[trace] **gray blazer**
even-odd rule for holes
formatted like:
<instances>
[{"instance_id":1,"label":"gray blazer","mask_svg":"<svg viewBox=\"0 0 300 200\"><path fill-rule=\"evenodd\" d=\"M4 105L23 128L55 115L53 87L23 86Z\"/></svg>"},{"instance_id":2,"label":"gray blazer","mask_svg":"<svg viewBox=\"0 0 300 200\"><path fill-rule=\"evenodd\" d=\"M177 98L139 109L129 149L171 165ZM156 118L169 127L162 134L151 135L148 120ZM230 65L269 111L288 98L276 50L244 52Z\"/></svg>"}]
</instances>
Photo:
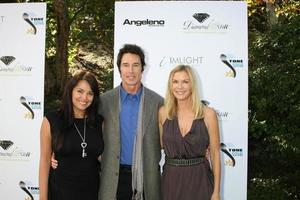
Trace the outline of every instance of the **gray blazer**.
<instances>
[{"instance_id":1,"label":"gray blazer","mask_svg":"<svg viewBox=\"0 0 300 200\"><path fill-rule=\"evenodd\" d=\"M104 151L102 155L101 166L100 186L99 195L99 200L112 200L116 199L117 186L118 184L120 157L120 145L119 104L119 96L120 86L119 86L103 94L100 98L99 114L101 114L104 118L103 134L104 144ZM144 179L144 190L145 200L162 200L161 189L161 176L159 166L161 155L158 122L158 112L159 108L163 103L163 98L151 90L144 87L144 110L142 122L145 131L143 141L143 153L144 163L143 167Z\"/></svg>"}]
</instances>

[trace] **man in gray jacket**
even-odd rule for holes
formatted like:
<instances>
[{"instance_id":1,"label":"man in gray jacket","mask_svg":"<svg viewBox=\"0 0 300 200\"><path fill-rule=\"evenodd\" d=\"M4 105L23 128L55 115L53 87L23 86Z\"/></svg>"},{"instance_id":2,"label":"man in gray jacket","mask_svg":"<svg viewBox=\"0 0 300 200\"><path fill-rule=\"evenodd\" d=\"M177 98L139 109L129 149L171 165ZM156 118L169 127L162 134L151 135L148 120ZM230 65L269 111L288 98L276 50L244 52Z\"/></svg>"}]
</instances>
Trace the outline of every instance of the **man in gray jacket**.
<instances>
[{"instance_id":1,"label":"man in gray jacket","mask_svg":"<svg viewBox=\"0 0 300 200\"><path fill-rule=\"evenodd\" d=\"M158 112L159 108L163 103L163 98L143 85L141 81L145 63L145 56L143 50L138 46L130 44L125 44L119 51L117 59L117 65L121 76L122 82L119 86L105 93L101 97L101 103L99 108L99 112L104 118L103 130L104 148L101 163L101 172L99 198L101 200L129 200L133 199L140 200L161 200L161 194L160 173L159 162L161 157L160 144L160 140L158 124Z\"/></svg>"}]
</instances>

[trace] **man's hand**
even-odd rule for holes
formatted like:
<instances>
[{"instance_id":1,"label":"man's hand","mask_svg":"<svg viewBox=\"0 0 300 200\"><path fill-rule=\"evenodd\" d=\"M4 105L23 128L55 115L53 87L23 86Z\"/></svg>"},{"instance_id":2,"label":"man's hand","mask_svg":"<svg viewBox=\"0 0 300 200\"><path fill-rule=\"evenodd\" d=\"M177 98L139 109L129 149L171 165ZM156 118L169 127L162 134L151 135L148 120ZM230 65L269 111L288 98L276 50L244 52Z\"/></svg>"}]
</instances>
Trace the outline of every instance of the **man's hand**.
<instances>
[{"instance_id":1,"label":"man's hand","mask_svg":"<svg viewBox=\"0 0 300 200\"><path fill-rule=\"evenodd\" d=\"M52 153L51 160L51 166L54 170L55 169L58 167L58 162L55 158L55 154L53 153Z\"/></svg>"},{"instance_id":2,"label":"man's hand","mask_svg":"<svg viewBox=\"0 0 300 200\"><path fill-rule=\"evenodd\" d=\"M206 150L205 157L208 161L210 158L210 151L209 146ZM52 155L52 157L53 157L53 156Z\"/></svg>"}]
</instances>

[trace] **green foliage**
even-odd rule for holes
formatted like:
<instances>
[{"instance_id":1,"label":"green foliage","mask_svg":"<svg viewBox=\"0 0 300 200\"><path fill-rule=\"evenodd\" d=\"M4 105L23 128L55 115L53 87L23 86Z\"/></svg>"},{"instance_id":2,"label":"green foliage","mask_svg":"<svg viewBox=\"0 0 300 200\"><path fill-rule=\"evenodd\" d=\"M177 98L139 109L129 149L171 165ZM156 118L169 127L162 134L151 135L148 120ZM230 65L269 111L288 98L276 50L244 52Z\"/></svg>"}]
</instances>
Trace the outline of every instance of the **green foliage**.
<instances>
[{"instance_id":1,"label":"green foliage","mask_svg":"<svg viewBox=\"0 0 300 200\"><path fill-rule=\"evenodd\" d=\"M98 44L102 44L111 48L113 47L113 40L114 6L114 1L110 0L101 0L103 1L95 0L69 0L68 5L70 14L71 30L71 38L75 43L79 43L82 45L91 43L96 45Z\"/></svg>"},{"instance_id":2,"label":"green foliage","mask_svg":"<svg viewBox=\"0 0 300 200\"><path fill-rule=\"evenodd\" d=\"M285 200L292 199L294 200L299 198L299 196L296 196L297 190L296 192L296 187L292 188L289 188L289 190L284 189L288 187L289 187L284 181L280 181L285 177L280 177L276 179L265 179L255 178L251 180L248 195L248 199L251 200L261 200L265 199L272 200Z\"/></svg>"},{"instance_id":3,"label":"green foliage","mask_svg":"<svg viewBox=\"0 0 300 200\"><path fill-rule=\"evenodd\" d=\"M87 50L92 54L100 50L102 51L95 56L102 57L113 57L113 31L114 9L114 0L66 0L68 10L67 15L70 28L70 34L68 40L68 62L70 67L69 71L70 73L76 69L85 69L94 73L97 77L101 93L112 88L112 80L113 76L112 69L113 65L112 62L105 66L99 66L99 64L94 61L84 59L80 54L83 49ZM50 76L50 81L52 77L49 74L56 74L57 67L55 67L56 63L56 36L59 34L57 30L56 17L54 13L54 8L53 4L55 0L46 0L47 4L47 18L46 41L46 61L48 72L46 75L46 79ZM54 94L50 93L45 96L45 112L58 108L61 94ZM106 52L103 56L102 52Z\"/></svg>"},{"instance_id":4,"label":"green foliage","mask_svg":"<svg viewBox=\"0 0 300 200\"><path fill-rule=\"evenodd\" d=\"M299 5L299 1L292 4L278 4L276 10L278 18L278 23L266 29L261 27L260 20L266 22L265 16L260 16L262 13L258 10L259 4L249 8L249 27L250 31L249 36L249 180L250 178L248 199L300 199L299 193L300 167L300 89L300 50L299 46L300 42L300 18L299 11L286 14L281 11ZM251 11L252 7L256 11Z\"/></svg>"}]
</instances>

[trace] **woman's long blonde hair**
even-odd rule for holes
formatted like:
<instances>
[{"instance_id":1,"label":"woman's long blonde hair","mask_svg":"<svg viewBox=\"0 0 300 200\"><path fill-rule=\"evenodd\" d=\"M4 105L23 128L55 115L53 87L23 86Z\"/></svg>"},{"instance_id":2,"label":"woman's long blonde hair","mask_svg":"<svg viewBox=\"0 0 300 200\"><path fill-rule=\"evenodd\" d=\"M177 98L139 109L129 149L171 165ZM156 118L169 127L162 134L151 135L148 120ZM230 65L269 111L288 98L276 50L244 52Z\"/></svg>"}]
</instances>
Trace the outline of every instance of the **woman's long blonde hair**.
<instances>
[{"instance_id":1,"label":"woman's long blonde hair","mask_svg":"<svg viewBox=\"0 0 300 200\"><path fill-rule=\"evenodd\" d=\"M175 73L177 72L181 72L183 71L187 73L189 77L191 85L191 93L192 109L195 114L195 119L199 119L203 118L203 108L200 97L198 91L197 81L194 73L191 67L187 65L178 65L170 72L168 81L168 85L166 93L165 102L165 107L168 120L169 119L175 119L173 118L177 116L177 110L178 108L177 101L172 91L172 81Z\"/></svg>"}]
</instances>

